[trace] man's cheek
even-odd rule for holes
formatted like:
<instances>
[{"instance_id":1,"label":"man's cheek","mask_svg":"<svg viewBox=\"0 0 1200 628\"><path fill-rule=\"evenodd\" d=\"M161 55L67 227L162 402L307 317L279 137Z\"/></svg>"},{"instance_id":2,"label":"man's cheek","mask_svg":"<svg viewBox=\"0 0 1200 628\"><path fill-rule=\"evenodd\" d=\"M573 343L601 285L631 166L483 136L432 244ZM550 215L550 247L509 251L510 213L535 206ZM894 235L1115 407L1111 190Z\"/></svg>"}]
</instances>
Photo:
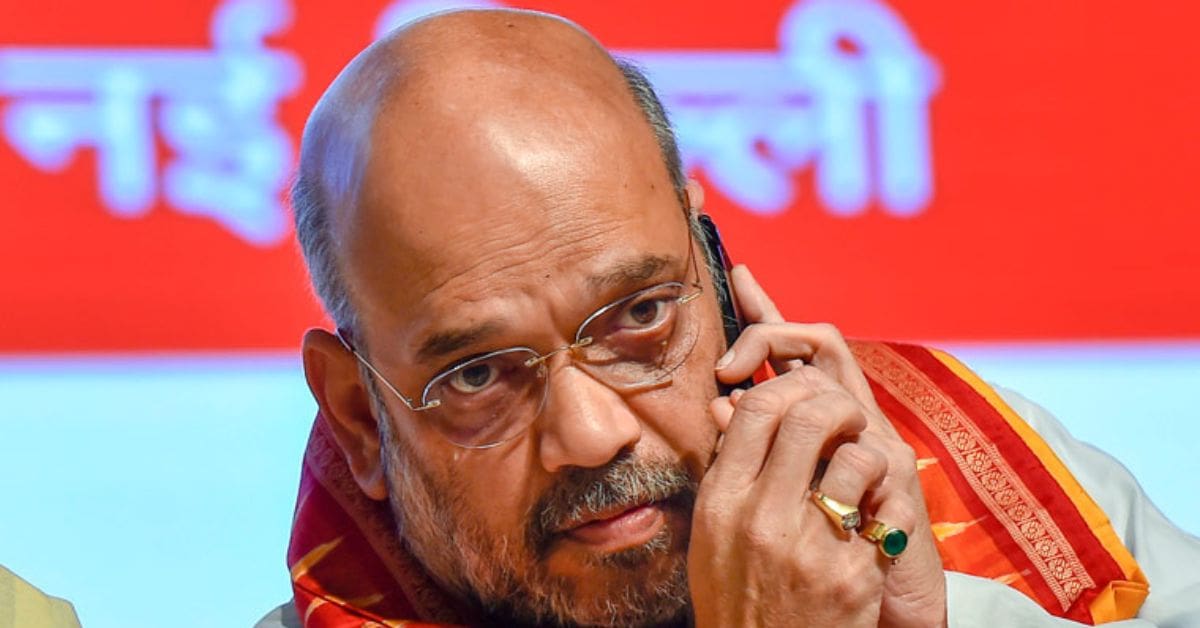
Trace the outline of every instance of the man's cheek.
<instances>
[{"instance_id":1,"label":"man's cheek","mask_svg":"<svg viewBox=\"0 0 1200 628\"><path fill-rule=\"evenodd\" d=\"M459 499L470 508L471 523L514 547L524 547L537 500L546 490L545 484L538 481L530 467L536 466L536 460L529 456L513 455L511 459L507 456L496 459L485 454L501 452L483 452L485 456L477 456L478 452L469 452L461 459L459 465L446 470L449 474L449 483ZM473 457L481 457L485 460L467 460Z\"/></svg>"},{"instance_id":2,"label":"man's cheek","mask_svg":"<svg viewBox=\"0 0 1200 628\"><path fill-rule=\"evenodd\" d=\"M698 483L711 463L720 434L716 423L709 410L709 400L716 396L715 380L707 381L693 381L691 391L700 391L700 394L691 394L685 399L676 399L668 405L669 417L662 429L662 436L673 458L682 461L694 481Z\"/></svg>"}]
</instances>

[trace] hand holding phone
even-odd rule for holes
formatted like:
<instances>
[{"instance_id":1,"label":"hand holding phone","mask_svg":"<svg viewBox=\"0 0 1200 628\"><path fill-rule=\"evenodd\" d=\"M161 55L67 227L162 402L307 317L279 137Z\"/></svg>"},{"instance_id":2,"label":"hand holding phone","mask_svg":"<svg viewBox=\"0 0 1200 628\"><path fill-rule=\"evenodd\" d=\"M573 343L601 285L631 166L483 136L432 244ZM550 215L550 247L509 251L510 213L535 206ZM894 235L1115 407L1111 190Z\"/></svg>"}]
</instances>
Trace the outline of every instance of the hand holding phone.
<instances>
[{"instance_id":1,"label":"hand holding phone","mask_svg":"<svg viewBox=\"0 0 1200 628\"><path fill-rule=\"evenodd\" d=\"M722 242L717 228L713 220L707 214L701 214L698 218L704 237L704 242L717 300L720 308L727 349L732 346L739 336L745 324L730 286L729 273L732 268L732 263ZM748 389L754 384L751 378L730 386L718 380L718 388L721 394L727 396L735 389Z\"/></svg>"}]
</instances>

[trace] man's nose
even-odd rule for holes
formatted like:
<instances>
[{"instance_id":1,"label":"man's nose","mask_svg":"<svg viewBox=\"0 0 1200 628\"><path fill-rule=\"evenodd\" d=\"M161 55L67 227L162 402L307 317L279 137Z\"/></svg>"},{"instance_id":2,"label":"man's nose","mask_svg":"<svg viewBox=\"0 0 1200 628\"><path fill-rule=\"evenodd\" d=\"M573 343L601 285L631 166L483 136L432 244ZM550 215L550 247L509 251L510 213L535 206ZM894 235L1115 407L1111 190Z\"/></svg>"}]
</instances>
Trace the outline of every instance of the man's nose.
<instances>
[{"instance_id":1,"label":"man's nose","mask_svg":"<svg viewBox=\"0 0 1200 628\"><path fill-rule=\"evenodd\" d=\"M598 467L611 461L619 452L636 444L642 435L642 422L617 392L574 366L565 365L549 375L546 404L536 425L539 433L539 453L543 466L549 471L554 472L569 466Z\"/></svg>"}]
</instances>

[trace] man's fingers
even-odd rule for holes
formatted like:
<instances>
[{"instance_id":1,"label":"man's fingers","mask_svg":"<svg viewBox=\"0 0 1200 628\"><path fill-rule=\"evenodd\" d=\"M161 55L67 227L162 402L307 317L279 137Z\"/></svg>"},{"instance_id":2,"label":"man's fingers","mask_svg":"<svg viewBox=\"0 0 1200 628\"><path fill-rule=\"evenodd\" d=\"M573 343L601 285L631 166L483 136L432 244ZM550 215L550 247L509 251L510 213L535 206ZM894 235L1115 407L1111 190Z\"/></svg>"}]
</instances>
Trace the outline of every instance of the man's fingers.
<instances>
[{"instance_id":1,"label":"man's fingers","mask_svg":"<svg viewBox=\"0 0 1200 628\"><path fill-rule=\"evenodd\" d=\"M856 442L846 442L838 446L831 457L818 487L821 492L843 503L858 505L863 502L864 496L881 484L888 470L887 458L883 453Z\"/></svg>"},{"instance_id":2,"label":"man's fingers","mask_svg":"<svg viewBox=\"0 0 1200 628\"><path fill-rule=\"evenodd\" d=\"M873 499L884 499L892 492L900 491L920 495L920 481L917 474L915 452L911 447L894 435L875 430L865 430L858 437L858 444L881 453L885 456L888 469L883 482L873 493Z\"/></svg>"},{"instance_id":3,"label":"man's fingers","mask_svg":"<svg viewBox=\"0 0 1200 628\"><path fill-rule=\"evenodd\" d=\"M753 374L765 361L769 361L778 373L787 372L803 364L811 364L825 371L839 381L850 377L862 377L854 358L840 333L834 326L822 323L811 324L791 323L760 323L747 326L729 351L717 364L717 378L724 382L733 383L741 381Z\"/></svg>"},{"instance_id":4,"label":"man's fingers","mask_svg":"<svg viewBox=\"0 0 1200 628\"><path fill-rule=\"evenodd\" d=\"M911 497L905 493L897 493L883 500L873 512L864 513L862 533L866 536L872 529L876 521L885 526L876 532L884 532L888 529L893 528L902 531L907 538L912 538L915 533L921 533L916 529L919 519L917 507ZM879 539L876 549L878 557L881 562L889 562L893 559L880 552L878 546L884 539ZM894 558L898 559L904 556L902 552ZM896 549L894 545L889 549ZM892 539L892 544L897 541Z\"/></svg>"},{"instance_id":5,"label":"man's fingers","mask_svg":"<svg viewBox=\"0 0 1200 628\"><path fill-rule=\"evenodd\" d=\"M858 468L858 475L869 475L855 493L854 484L859 481L849 477L855 474L853 469L846 469L845 452L840 458L835 452L846 447L856 447L850 441L866 427L866 420L857 402L844 391L824 391L814 397L791 404L781 422L770 456L765 462L760 478L764 491L777 494L778 499L784 499L811 484L815 468L820 458L833 456L825 472L827 477L832 470L841 480L845 476L847 490L838 494L836 498L856 505L869 486L882 479L882 471L873 467L869 469ZM886 460L880 464L886 470ZM863 462L857 458L852 463Z\"/></svg>"},{"instance_id":6,"label":"man's fingers","mask_svg":"<svg viewBox=\"0 0 1200 628\"><path fill-rule=\"evenodd\" d=\"M730 396L720 396L710 401L710 411L717 425L719 431L723 433L728 429L735 408L734 403Z\"/></svg>"},{"instance_id":7,"label":"man's fingers","mask_svg":"<svg viewBox=\"0 0 1200 628\"><path fill-rule=\"evenodd\" d=\"M792 399L809 393L808 387L800 385L790 389L777 383L783 378L777 378L754 387L741 396L731 410L724 407L723 403L730 403L727 398L719 398L712 405L714 412L728 413L728 418L723 420L726 426L720 452L704 479L705 484L714 484L730 488L740 488L749 485L756 479L769 451L782 414ZM718 425L722 424L722 416L715 414Z\"/></svg>"},{"instance_id":8,"label":"man's fingers","mask_svg":"<svg viewBox=\"0 0 1200 628\"><path fill-rule=\"evenodd\" d=\"M835 397L840 390L836 383L816 369L805 367L758 385L737 397L730 413L728 398L720 398L711 405L719 426L723 421L727 425L721 451L704 480L728 486L746 486L755 481L768 461L788 468L783 483L794 487L798 481L801 488L806 488L821 449L837 435L851 437L867 427L861 412L826 407L832 402L825 400L812 404L804 402L819 396ZM788 423L785 442L777 438L781 423ZM782 444L784 453L773 450ZM797 474L804 478L797 481Z\"/></svg>"},{"instance_id":9,"label":"man's fingers","mask_svg":"<svg viewBox=\"0 0 1200 628\"><path fill-rule=\"evenodd\" d=\"M792 370L792 366L809 362L817 349L813 344L811 335L805 333L805 325L784 323L760 323L746 327L735 343L717 364L716 375L719 381L732 384L742 381L749 377L765 362L770 361L777 374Z\"/></svg>"},{"instance_id":10,"label":"man's fingers","mask_svg":"<svg viewBox=\"0 0 1200 628\"><path fill-rule=\"evenodd\" d=\"M772 322L781 322L785 320L773 302L753 276L749 269L744 265L737 265L730 271L730 281L741 312L747 323Z\"/></svg>"},{"instance_id":11,"label":"man's fingers","mask_svg":"<svg viewBox=\"0 0 1200 628\"><path fill-rule=\"evenodd\" d=\"M776 373L785 373L805 365L810 364L828 374L849 391L868 411L877 408L873 393L849 347L836 327L823 323L808 324L794 323L757 323L746 327L736 342L716 364L716 378L723 383L736 384L752 376L764 362L769 362ZM878 428L894 435L892 427L883 421Z\"/></svg>"}]
</instances>

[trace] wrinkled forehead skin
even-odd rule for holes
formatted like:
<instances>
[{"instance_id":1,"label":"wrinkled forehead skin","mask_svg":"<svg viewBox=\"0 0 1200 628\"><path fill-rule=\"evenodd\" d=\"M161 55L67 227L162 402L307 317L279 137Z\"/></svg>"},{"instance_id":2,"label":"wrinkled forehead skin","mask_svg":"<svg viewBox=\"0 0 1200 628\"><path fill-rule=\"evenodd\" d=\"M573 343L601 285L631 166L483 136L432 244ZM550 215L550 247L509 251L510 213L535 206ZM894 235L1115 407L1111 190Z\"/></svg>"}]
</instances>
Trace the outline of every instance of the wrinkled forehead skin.
<instances>
[{"instance_id":1,"label":"wrinkled forehead skin","mask_svg":"<svg viewBox=\"0 0 1200 628\"><path fill-rule=\"evenodd\" d=\"M306 130L301 167L319 174L324 196L331 205L337 260L369 345L379 341L411 351L419 335L448 315L471 320L499 307L501 315L526 316L517 296L532 302L554 289L567 301L584 298L584 293L561 294L607 264L641 253L686 256L686 223L654 136L612 60L585 32L558 18L532 12L489 10L440 14L395 33L366 50L344 71L318 106Z\"/></svg>"}]
</instances>

